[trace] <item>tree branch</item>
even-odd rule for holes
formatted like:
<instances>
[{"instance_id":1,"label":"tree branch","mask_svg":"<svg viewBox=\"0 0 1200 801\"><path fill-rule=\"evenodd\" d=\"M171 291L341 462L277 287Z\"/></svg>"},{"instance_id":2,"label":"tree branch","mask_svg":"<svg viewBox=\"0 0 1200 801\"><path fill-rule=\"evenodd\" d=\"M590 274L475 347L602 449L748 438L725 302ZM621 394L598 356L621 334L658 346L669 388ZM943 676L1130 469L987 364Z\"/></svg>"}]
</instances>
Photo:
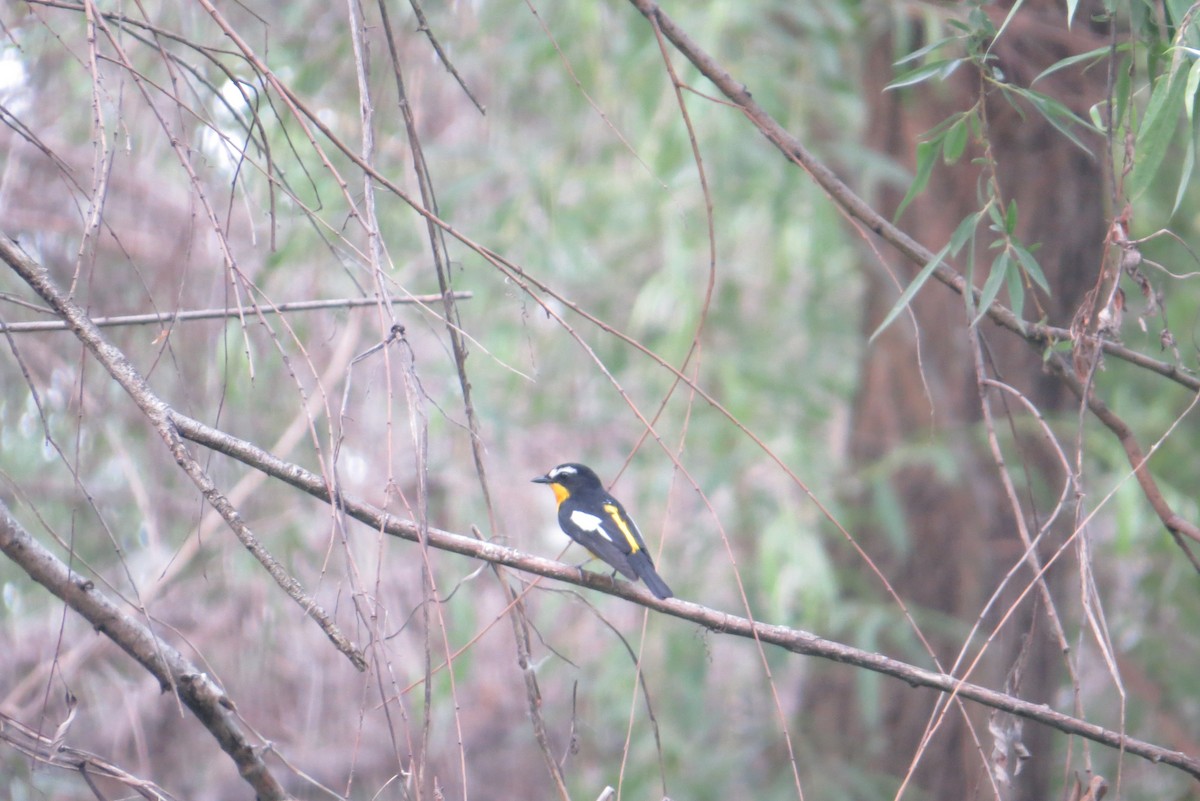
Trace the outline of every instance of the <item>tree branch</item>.
<instances>
[{"instance_id":1,"label":"tree branch","mask_svg":"<svg viewBox=\"0 0 1200 801\"><path fill-rule=\"evenodd\" d=\"M677 599L658 601L645 590L548 559L532 556L518 550L428 527L424 532L413 522L396 519L377 507L344 493L337 496L337 507L374 530L432 547L605 592L701 625L711 631L755 639L796 653L853 665L995 708L1156 762L1166 763L1200 779L1200 760L1102 727L960 679L821 638L804 631L762 623ZM178 439L183 438L225 454L330 504L334 495L320 475L275 457L258 447L175 411L153 393L122 352L105 340L80 307L61 293L42 266L36 264L8 237L0 233L0 259L6 262L70 323L73 331L153 421L177 441L171 447L185 471L196 464ZM62 597L75 608L72 598Z\"/></svg>"},{"instance_id":2,"label":"tree branch","mask_svg":"<svg viewBox=\"0 0 1200 801\"><path fill-rule=\"evenodd\" d=\"M104 778L120 783L150 801L175 801L175 797L155 783L139 778L97 755L64 745L61 737L50 738L10 717L0 712L0 740L31 759L46 765L79 773L91 787L95 778Z\"/></svg>"},{"instance_id":3,"label":"tree branch","mask_svg":"<svg viewBox=\"0 0 1200 801\"><path fill-rule=\"evenodd\" d=\"M801 630L758 622L679 599L659 601L643 588L596 573L503 546L430 527L426 534L429 547L502 565L613 595L702 626L712 632L760 640L794 653L852 665L905 681L913 687L924 687L979 703L1143 758L1173 766L1200 780L1200 759L1116 732L1022 699L874 653L831 641ZM330 490L318 475L270 455L256 446L172 411L172 418L181 436L239 460L327 503L331 502ZM397 519L367 502L345 494L338 498L338 507L373 530L413 542L421 541L418 526L411 521Z\"/></svg>"},{"instance_id":4,"label":"tree branch","mask_svg":"<svg viewBox=\"0 0 1200 801\"><path fill-rule=\"evenodd\" d=\"M1136 739L1022 699L883 656L824 639L800 630L758 622L679 599L658 601L646 589L603 575L492 543L432 528L427 530L428 546L510 567L617 596L697 624L713 632L754 639L800 654L852 665L903 680L915 687L925 687L977 702L1131 754L1174 766L1200 780L1200 759ZM221 452L265 472L325 502L330 502L330 492L319 476L296 465L275 458L255 446L179 414L172 414L181 436ZM405 540L419 542L418 527L411 521L397 520L375 506L345 494L337 500L339 508L371 528Z\"/></svg>"},{"instance_id":5,"label":"tree branch","mask_svg":"<svg viewBox=\"0 0 1200 801\"><path fill-rule=\"evenodd\" d=\"M801 142L787 131L751 97L751 93L706 52L652 0L629 0L654 26L659 28L683 55L731 101L742 111L755 127L789 159L806 171L848 215L864 224L915 264L925 265L937 261L937 255L910 237L861 198L828 167L807 150ZM1194 566L1200 571L1200 563L1187 546L1182 535L1200 541L1200 528L1171 509L1151 476L1146 461L1128 426L1088 389L1087 406L1119 439L1147 499ZM1069 330L1026 322L998 302L991 302L985 313L994 323L1020 336L1036 349L1043 349L1058 341L1074 341ZM1103 351L1161 375L1195 392L1200 392L1200 379L1177 366L1158 361L1101 338L1097 343ZM970 292L977 302L981 293L944 260L934 268L933 276L960 295ZM1057 354L1052 354L1051 367L1077 395L1083 396L1081 387L1062 370Z\"/></svg>"},{"instance_id":6,"label":"tree branch","mask_svg":"<svg viewBox=\"0 0 1200 801\"><path fill-rule=\"evenodd\" d=\"M924 265L933 261L936 254L909 236L859 196L755 101L747 87L739 82L702 48L652 0L629 0L634 7L661 30L678 50L741 111L759 131L789 159L806 171L831 197L837 205L891 245L915 264ZM1069 330L1046 325L1027 322L998 302L993 302L985 313L992 321L1028 340L1031 344L1044 346L1072 339ZM1161 375L1193 391L1200 391L1200 379L1175 365L1153 359L1114 342L1105 340L1100 343L1104 352ZM965 278L943 261L933 272L934 277L960 295L969 289ZM969 287L978 299L979 288Z\"/></svg>"},{"instance_id":7,"label":"tree branch","mask_svg":"<svg viewBox=\"0 0 1200 801\"><path fill-rule=\"evenodd\" d=\"M1200 562L1182 538L1186 537L1200 543L1200 527L1173 511L1149 469L1149 455L1144 453L1129 425L1106 404L1096 396L1092 388L1081 381L1063 355L1055 354L1046 363L1049 370L1057 376L1080 398L1085 400L1088 408L1110 431L1120 442L1145 497L1161 521L1199 574Z\"/></svg>"},{"instance_id":8,"label":"tree branch","mask_svg":"<svg viewBox=\"0 0 1200 801\"><path fill-rule=\"evenodd\" d=\"M163 692L175 689L178 696L215 738L220 746L233 760L242 776L254 789L260 801L287 801L290 797L246 737L237 722L232 703L204 672L102 593L91 580L74 572L25 530L11 514L6 504L0 499L0 550L37 582L63 601L140 664L158 680Z\"/></svg>"},{"instance_id":9,"label":"tree branch","mask_svg":"<svg viewBox=\"0 0 1200 801\"><path fill-rule=\"evenodd\" d=\"M400 304L426 304L442 302L443 296L438 294L390 298L383 300L375 297L333 299L289 302L260 306L259 311L264 314L280 314L288 312L371 306L377 306L381 303ZM184 310L168 312L92 318L92 323L98 327L110 327L240 317L244 309L216 309ZM0 334L68 330L70 326L61 319L8 323L0 323ZM455 300L471 299L474 293L459 291L454 293ZM54 314L52 310L29 304L21 303L41 313ZM5 295L1 299L13 299Z\"/></svg>"},{"instance_id":10,"label":"tree branch","mask_svg":"<svg viewBox=\"0 0 1200 801\"><path fill-rule=\"evenodd\" d=\"M198 488L208 503L218 512L241 543L267 570L270 575L322 630L335 646L362 672L366 667L365 657L342 633L325 610L315 602L251 532L238 510L219 489L200 463L190 454L171 423L171 408L155 394L145 379L122 351L110 343L83 309L54 283L45 267L34 261L10 238L0 232L0 256L68 325L79 339L129 395L146 416L169 449L174 459Z\"/></svg>"}]
</instances>

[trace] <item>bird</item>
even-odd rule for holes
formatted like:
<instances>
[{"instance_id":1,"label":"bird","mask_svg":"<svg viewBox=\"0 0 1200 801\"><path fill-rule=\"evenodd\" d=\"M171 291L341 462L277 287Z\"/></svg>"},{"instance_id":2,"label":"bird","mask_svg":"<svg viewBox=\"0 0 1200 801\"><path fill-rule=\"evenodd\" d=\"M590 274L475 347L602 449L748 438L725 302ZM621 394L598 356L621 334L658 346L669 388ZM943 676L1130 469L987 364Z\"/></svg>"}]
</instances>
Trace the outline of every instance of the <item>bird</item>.
<instances>
[{"instance_id":1,"label":"bird","mask_svg":"<svg viewBox=\"0 0 1200 801\"><path fill-rule=\"evenodd\" d=\"M673 597L673 593L657 572L639 530L620 502L607 492L597 475L590 467L577 463L563 463L543 475L533 479L533 483L547 484L553 490L558 506L558 520L561 528L569 537L632 581L641 579L656 598L662 600Z\"/></svg>"}]
</instances>

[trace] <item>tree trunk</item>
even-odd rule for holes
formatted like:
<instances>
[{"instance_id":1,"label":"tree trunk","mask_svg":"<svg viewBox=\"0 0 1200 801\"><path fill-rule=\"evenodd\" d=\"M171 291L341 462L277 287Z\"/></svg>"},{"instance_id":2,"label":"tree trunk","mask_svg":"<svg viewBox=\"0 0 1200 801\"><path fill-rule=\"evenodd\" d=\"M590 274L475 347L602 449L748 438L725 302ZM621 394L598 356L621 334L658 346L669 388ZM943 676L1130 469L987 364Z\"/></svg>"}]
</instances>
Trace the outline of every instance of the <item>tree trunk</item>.
<instances>
[{"instance_id":1,"label":"tree trunk","mask_svg":"<svg viewBox=\"0 0 1200 801\"><path fill-rule=\"evenodd\" d=\"M855 502L865 513L854 531L922 625L944 667L948 668L998 582L1024 551L984 436L981 406L962 298L932 280L911 302L912 317L903 315L867 349L852 423L851 456L859 475L878 476ZM1106 227L1105 143L1081 136L1093 152L1089 156L1028 107L1020 114L993 89L985 101L990 139L1005 203L1015 198L1019 211L1018 240L1033 247L1053 294L1026 298L1025 313L1065 327L1099 273ZM891 39L917 27L902 20L870 48L868 71L869 146L911 169L920 136L954 113L969 109L980 95L980 75L961 68L946 81L885 93L894 53L910 52L925 43L913 40L896 49ZM811 709L846 753L861 752L870 770L905 776L928 723L935 698L903 686L882 685L881 709L861 709L861 695L834 672L822 678L822 693ZM1005 80L1024 86L1055 61L1105 44L1081 6L1072 32L1067 30L1064 11L1054 2L1026 2L993 49ZM1018 694L1037 702L1051 702L1061 679L1061 655L1041 606L1030 593L992 646L971 679L1002 688L1028 634L1029 649ZM932 798L950 801L992 796L985 762L958 712L952 711L922 756L912 781ZM910 205L899 222L914 237L935 251L945 244L963 217L980 208L980 167L971 163L974 142L956 166L937 165L926 191ZM980 329L991 374L1019 389L1048 416L1075 404L1064 387L1043 373L1040 356L1018 339L983 322ZM1026 509L1036 509L1033 532L1055 501L1064 476L1032 436L1020 437L1008 466ZM867 255L864 333L871 335L919 269L880 246L887 264ZM1051 778L1061 774L1047 731L1028 728L1023 739L1032 756L1004 798L1048 799ZM1103 98L1104 65L1086 72L1066 70L1038 83L1037 90L1059 98L1086 119L1089 105ZM899 621L882 645L916 659L911 632ZM977 285L981 286L996 251L988 251L984 223L976 256ZM881 497L897 499L904 519L886 521L866 511L880 508ZM892 187L874 200L886 215L893 215L906 187ZM971 714L985 756L993 749L985 715ZM988 632L1016 599L1010 591L983 623ZM1047 576L1053 589L1067 574L1061 565ZM1022 588L1032 576L1024 569L1015 583ZM867 731L867 720L878 720L884 731ZM1010 401L1006 406L1018 419L1027 415ZM998 27L1006 11L990 9Z\"/></svg>"}]
</instances>

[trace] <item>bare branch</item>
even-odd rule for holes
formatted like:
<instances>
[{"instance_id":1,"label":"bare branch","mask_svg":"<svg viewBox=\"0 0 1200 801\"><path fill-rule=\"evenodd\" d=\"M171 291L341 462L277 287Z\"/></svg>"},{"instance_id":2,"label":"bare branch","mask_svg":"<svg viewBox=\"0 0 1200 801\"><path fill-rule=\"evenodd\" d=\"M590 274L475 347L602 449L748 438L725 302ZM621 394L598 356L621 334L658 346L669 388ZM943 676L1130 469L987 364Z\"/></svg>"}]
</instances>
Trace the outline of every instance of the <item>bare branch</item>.
<instances>
[{"instance_id":1,"label":"bare branch","mask_svg":"<svg viewBox=\"0 0 1200 801\"><path fill-rule=\"evenodd\" d=\"M801 630L767 624L677 599L658 601L644 589L521 551L429 527L424 530L412 521L397 520L379 508L344 493L336 496L337 507L373 529L399 538L612 594L697 624L715 632L749 638L796 653L848 664L903 680L913 686L930 688L1010 713L1152 761L1166 763L1200 779L1200 759L1124 735L1070 715L934 671L927 670L885 656L833 642ZM107 342L78 306L63 296L43 268L32 261L8 238L0 233L0 256L50 304L68 319L73 330L166 436L179 463L191 475L200 468L181 442L185 438L225 454L281 480L325 502L332 503L335 495L319 475L273 456L258 447L174 411L153 393L120 350ZM87 600L89 591L67 582L76 591L62 596L72 607ZM204 494L221 512L220 497L203 471L193 480L210 482ZM180 692L195 691L193 685L180 686Z\"/></svg>"},{"instance_id":2,"label":"bare branch","mask_svg":"<svg viewBox=\"0 0 1200 801\"><path fill-rule=\"evenodd\" d=\"M633 5L674 44L676 48L738 108L745 114L752 124L788 158L807 172L847 214L861 222L913 262L922 265L934 261L935 254L892 223L858 195L756 102L747 87L740 83L700 46L652 0L629 0ZM1027 322L999 303L992 303L985 313L994 323L1021 336L1035 346L1045 346L1072 338L1068 330L1051 326ZM1194 391L1200 391L1200 379L1174 364L1158 361L1106 339L1100 343L1104 352L1164 376ZM933 277L960 294L968 289L966 279L943 261L933 272ZM969 289L978 297L981 290L973 287Z\"/></svg>"},{"instance_id":3,"label":"bare branch","mask_svg":"<svg viewBox=\"0 0 1200 801\"><path fill-rule=\"evenodd\" d=\"M938 262L932 276L961 295L970 292L975 307L981 291L966 281L965 277L888 220L854 192L827 166L812 154L753 99L749 90L741 84L651 0L629 0L632 4L686 56L788 158L807 172L832 198L845 213L864 224L914 263L923 265ZM1051 354L1047 361L1053 371L1081 398L1086 394L1088 409L1117 436L1125 450L1144 494L1196 570L1200 573L1200 560L1191 551L1182 537L1200 541L1200 526L1183 518L1170 508L1146 465L1146 459L1127 425L1090 391L1086 391L1064 366L1060 354ZM1035 348L1043 349L1057 341L1074 339L1069 331L1026 322L1000 303L992 303L985 312L994 323L1020 336ZM1096 343L1104 351L1162 375L1196 392L1200 392L1200 380L1175 365L1156 361L1114 343L1099 338Z\"/></svg>"},{"instance_id":4,"label":"bare branch","mask_svg":"<svg viewBox=\"0 0 1200 801\"><path fill-rule=\"evenodd\" d=\"M66 770L79 772L91 787L93 778L105 778L119 782L150 801L175 801L175 797L154 783L137 777L96 754L62 745L57 738L50 738L26 726L8 715L0 713L0 740L31 759L43 764Z\"/></svg>"},{"instance_id":5,"label":"bare branch","mask_svg":"<svg viewBox=\"0 0 1200 801\"><path fill-rule=\"evenodd\" d=\"M256 539L234 505L218 489L203 467L188 451L172 424L170 407L152 391L148 383L124 354L107 340L79 305L72 300L53 282L45 268L31 259L14 241L0 233L0 257L66 321L74 333L130 396L151 422L170 450L175 460L201 491L207 501L226 521L239 540L268 571L275 580L322 629L339 650L360 670L365 670L365 659L355 646L343 635L323 608L310 598L300 585Z\"/></svg>"},{"instance_id":6,"label":"bare branch","mask_svg":"<svg viewBox=\"0 0 1200 801\"><path fill-rule=\"evenodd\" d=\"M180 699L212 734L222 749L233 759L241 775L254 789L261 801L285 801L290 798L263 760L260 752L253 747L237 722L232 701L203 671L101 592L91 580L73 571L25 530L11 514L4 502L0 500L0 550L36 581L90 622L94 627L120 647L156 678L164 692L174 689Z\"/></svg>"},{"instance_id":7,"label":"bare branch","mask_svg":"<svg viewBox=\"0 0 1200 801\"><path fill-rule=\"evenodd\" d=\"M98 327L110 327L169 323L233 317L240 317L241 309L207 309L92 318L92 323ZM381 301L377 298L343 298L334 299L288 302L262 306L259 310L264 314L280 314L288 312L371 306L378 306ZM61 320L0 323L0 333L20 333L69 330L69 325ZM393 304L424 304L440 302L443 297L439 294L388 298L386 302ZM454 293L455 299L464 300L473 298L472 292L459 291ZM53 315L53 310L32 306L33 310Z\"/></svg>"},{"instance_id":8,"label":"bare branch","mask_svg":"<svg viewBox=\"0 0 1200 801\"><path fill-rule=\"evenodd\" d=\"M475 97L435 36L426 18L419 0L409 0L418 22L418 31L423 32L429 40L437 55L439 60L454 79L482 116L486 114L486 107Z\"/></svg>"},{"instance_id":9,"label":"bare branch","mask_svg":"<svg viewBox=\"0 0 1200 801\"><path fill-rule=\"evenodd\" d=\"M1059 353L1047 361L1047 366L1078 396L1086 399L1087 407L1113 434L1120 442L1144 495L1162 522L1199 574L1200 560L1192 553L1183 536L1200 543L1200 527L1176 513L1170 506L1148 467L1149 454L1145 454L1128 424L1080 380L1072 368Z\"/></svg>"},{"instance_id":10,"label":"bare branch","mask_svg":"<svg viewBox=\"0 0 1200 801\"><path fill-rule=\"evenodd\" d=\"M713 632L760 640L792 652L860 667L905 681L915 687L927 687L1022 717L1152 761L1168 764L1200 779L1200 759L1112 731L1091 723L1018 698L878 654L836 643L798 629L758 622L679 599L659 601L646 590L610 577L492 543L429 527L426 542L431 547L499 564L617 596L700 625ZM325 502L331 502L328 488L318 475L266 453L252 445L174 412L171 417L183 437L212 448L263 471ZM337 503L348 515L390 535L413 542L420 542L419 528L414 522L398 520L379 508L351 496L341 496Z\"/></svg>"}]
</instances>

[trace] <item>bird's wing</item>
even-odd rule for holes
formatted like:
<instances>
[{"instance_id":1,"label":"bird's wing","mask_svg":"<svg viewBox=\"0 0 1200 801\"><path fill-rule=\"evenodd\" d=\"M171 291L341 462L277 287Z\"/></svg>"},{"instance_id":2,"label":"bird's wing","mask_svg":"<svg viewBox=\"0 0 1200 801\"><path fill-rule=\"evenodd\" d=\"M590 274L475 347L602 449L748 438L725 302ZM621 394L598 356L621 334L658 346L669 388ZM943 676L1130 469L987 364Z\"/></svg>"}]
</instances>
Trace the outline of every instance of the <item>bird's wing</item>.
<instances>
[{"instance_id":1,"label":"bird's wing","mask_svg":"<svg viewBox=\"0 0 1200 801\"><path fill-rule=\"evenodd\" d=\"M584 530L604 537L622 553L627 555L646 550L645 544L636 525L618 501L609 497L601 505L604 514L599 516L578 509L571 511L570 520Z\"/></svg>"},{"instance_id":2,"label":"bird's wing","mask_svg":"<svg viewBox=\"0 0 1200 801\"><path fill-rule=\"evenodd\" d=\"M637 573L630 564L628 558L629 551L628 546L614 535L615 523L606 517L597 516L577 509L570 513L569 520L578 530L577 540L588 550L630 579L637 579Z\"/></svg>"}]
</instances>

